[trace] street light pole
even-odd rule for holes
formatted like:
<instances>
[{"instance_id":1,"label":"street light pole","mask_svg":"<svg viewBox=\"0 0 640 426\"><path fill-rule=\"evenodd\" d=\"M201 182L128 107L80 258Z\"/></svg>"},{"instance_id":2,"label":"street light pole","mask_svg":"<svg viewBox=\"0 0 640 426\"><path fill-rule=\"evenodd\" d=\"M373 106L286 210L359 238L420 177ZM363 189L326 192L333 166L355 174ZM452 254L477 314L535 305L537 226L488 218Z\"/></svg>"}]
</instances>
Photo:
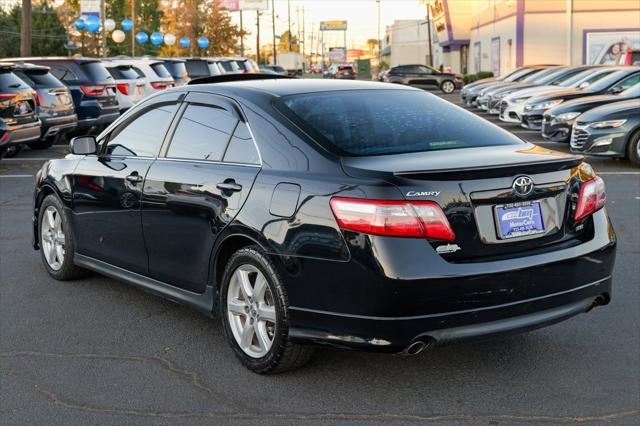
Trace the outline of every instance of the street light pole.
<instances>
[{"instance_id":1,"label":"street light pole","mask_svg":"<svg viewBox=\"0 0 640 426\"><path fill-rule=\"evenodd\" d=\"M131 0L131 18L132 22L131 33L131 56L135 58L135 0Z\"/></svg>"},{"instance_id":2,"label":"street light pole","mask_svg":"<svg viewBox=\"0 0 640 426\"><path fill-rule=\"evenodd\" d=\"M106 11L105 0L101 0L101 15L102 37L102 57L106 59L107 53L107 33L105 27L105 17Z\"/></svg>"},{"instance_id":3,"label":"street light pole","mask_svg":"<svg viewBox=\"0 0 640 426\"><path fill-rule=\"evenodd\" d=\"M257 23L256 42L256 61L259 65L260 63L260 10L256 10L257 15Z\"/></svg>"},{"instance_id":4,"label":"street light pole","mask_svg":"<svg viewBox=\"0 0 640 426\"><path fill-rule=\"evenodd\" d=\"M381 56L381 4L381 0L376 0L377 4L377 30L378 52L378 69L380 72Z\"/></svg>"},{"instance_id":5,"label":"street light pole","mask_svg":"<svg viewBox=\"0 0 640 426\"><path fill-rule=\"evenodd\" d=\"M241 31L240 38L240 42L241 56L244 57L244 43L243 24L243 13L242 8L239 12L240 24L240 33Z\"/></svg>"},{"instance_id":6,"label":"street light pole","mask_svg":"<svg viewBox=\"0 0 640 426\"><path fill-rule=\"evenodd\" d=\"M290 0L287 0L288 12L288 32L289 36L288 45L288 51L291 52L292 48L292 43L291 24L291 9Z\"/></svg>"},{"instance_id":7,"label":"street light pole","mask_svg":"<svg viewBox=\"0 0 640 426\"><path fill-rule=\"evenodd\" d=\"M431 28L431 21L430 10L430 6L431 5L427 4L427 27L428 33L429 55L429 64L432 68L433 66L433 59L432 49Z\"/></svg>"},{"instance_id":8,"label":"street light pole","mask_svg":"<svg viewBox=\"0 0 640 426\"><path fill-rule=\"evenodd\" d=\"M276 37L275 16L276 16L274 0L271 1L272 9L272 21L273 53L273 65L277 65L277 54Z\"/></svg>"}]
</instances>

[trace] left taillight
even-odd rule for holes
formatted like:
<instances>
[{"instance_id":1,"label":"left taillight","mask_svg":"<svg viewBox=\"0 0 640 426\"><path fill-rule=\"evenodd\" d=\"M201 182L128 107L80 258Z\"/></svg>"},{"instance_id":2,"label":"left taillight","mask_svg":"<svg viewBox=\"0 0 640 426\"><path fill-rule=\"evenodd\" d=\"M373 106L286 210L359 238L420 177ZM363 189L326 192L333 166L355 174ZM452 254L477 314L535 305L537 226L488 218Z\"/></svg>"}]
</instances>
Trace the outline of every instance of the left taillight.
<instances>
[{"instance_id":1,"label":"left taillight","mask_svg":"<svg viewBox=\"0 0 640 426\"><path fill-rule=\"evenodd\" d=\"M455 235L442 209L435 201L414 201L376 200L340 197L333 197L330 202L331 209L338 224L341 229L375 235L417 238L425 238L437 240L454 241Z\"/></svg>"},{"instance_id":2,"label":"left taillight","mask_svg":"<svg viewBox=\"0 0 640 426\"><path fill-rule=\"evenodd\" d=\"M598 175L592 179L586 182L582 183L577 202L574 215L574 221L578 222L604 207L606 200L606 194L604 181Z\"/></svg>"},{"instance_id":3,"label":"left taillight","mask_svg":"<svg viewBox=\"0 0 640 426\"><path fill-rule=\"evenodd\" d=\"M81 85L80 87L84 94L92 96L99 96L103 94L106 88L106 85Z\"/></svg>"},{"instance_id":4,"label":"left taillight","mask_svg":"<svg viewBox=\"0 0 640 426\"><path fill-rule=\"evenodd\" d=\"M129 95L129 84L127 83L117 83L116 86L117 90L124 95Z\"/></svg>"},{"instance_id":5,"label":"left taillight","mask_svg":"<svg viewBox=\"0 0 640 426\"><path fill-rule=\"evenodd\" d=\"M150 82L150 84L154 89L159 90L163 90L168 88L173 87L173 83L161 82Z\"/></svg>"}]
</instances>

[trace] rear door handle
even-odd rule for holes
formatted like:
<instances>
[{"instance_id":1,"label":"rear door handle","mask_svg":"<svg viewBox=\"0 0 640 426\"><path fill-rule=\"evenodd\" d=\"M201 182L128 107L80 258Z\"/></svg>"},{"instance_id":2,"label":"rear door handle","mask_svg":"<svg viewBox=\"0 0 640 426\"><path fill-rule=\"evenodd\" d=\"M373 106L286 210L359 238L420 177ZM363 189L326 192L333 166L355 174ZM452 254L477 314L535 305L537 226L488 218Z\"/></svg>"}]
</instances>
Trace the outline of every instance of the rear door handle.
<instances>
[{"instance_id":1,"label":"rear door handle","mask_svg":"<svg viewBox=\"0 0 640 426\"><path fill-rule=\"evenodd\" d=\"M231 179L230 181L221 182L216 185L217 188L223 191L232 192L238 192L242 190L242 186Z\"/></svg>"},{"instance_id":2,"label":"rear door handle","mask_svg":"<svg viewBox=\"0 0 640 426\"><path fill-rule=\"evenodd\" d=\"M133 183L139 183L143 181L143 177L138 174L137 172L134 172L127 176L126 175L126 180Z\"/></svg>"}]
</instances>

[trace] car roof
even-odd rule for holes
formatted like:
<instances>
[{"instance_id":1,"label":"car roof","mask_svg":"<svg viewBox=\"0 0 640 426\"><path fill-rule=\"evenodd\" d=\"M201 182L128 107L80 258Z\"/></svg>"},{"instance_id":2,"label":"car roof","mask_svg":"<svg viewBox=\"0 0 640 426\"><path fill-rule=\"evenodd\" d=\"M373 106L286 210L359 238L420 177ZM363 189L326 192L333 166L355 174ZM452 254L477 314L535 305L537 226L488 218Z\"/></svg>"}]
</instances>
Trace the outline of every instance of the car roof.
<instances>
[{"instance_id":1,"label":"car roof","mask_svg":"<svg viewBox=\"0 0 640 426\"><path fill-rule=\"evenodd\" d=\"M346 80L306 79L285 78L281 79L260 79L236 81L216 83L208 83L189 85L185 90L190 90L218 92L221 89L228 89L238 94L246 93L246 94L259 92L265 94L269 94L277 97L308 93L316 93L336 91L367 90L398 90L419 91L421 90L405 86L394 84L369 81Z\"/></svg>"},{"instance_id":2,"label":"car roof","mask_svg":"<svg viewBox=\"0 0 640 426\"><path fill-rule=\"evenodd\" d=\"M53 56L49 57L43 56L41 57L21 57L7 58L3 58L2 61L23 62L34 62L45 61L49 62L60 61L71 61L81 63L100 62L100 59L95 58L83 57L80 56L76 57L55 57Z\"/></svg>"},{"instance_id":3,"label":"car roof","mask_svg":"<svg viewBox=\"0 0 640 426\"><path fill-rule=\"evenodd\" d=\"M143 58L139 58L117 57L112 58L108 58L104 60L105 63L126 64L132 65L137 64L141 64L150 65L159 63L163 63L163 61L159 59Z\"/></svg>"},{"instance_id":4,"label":"car roof","mask_svg":"<svg viewBox=\"0 0 640 426\"><path fill-rule=\"evenodd\" d=\"M15 69L20 70L24 70L45 71L49 71L50 67L43 65L39 65L28 63L16 63L15 65Z\"/></svg>"}]
</instances>

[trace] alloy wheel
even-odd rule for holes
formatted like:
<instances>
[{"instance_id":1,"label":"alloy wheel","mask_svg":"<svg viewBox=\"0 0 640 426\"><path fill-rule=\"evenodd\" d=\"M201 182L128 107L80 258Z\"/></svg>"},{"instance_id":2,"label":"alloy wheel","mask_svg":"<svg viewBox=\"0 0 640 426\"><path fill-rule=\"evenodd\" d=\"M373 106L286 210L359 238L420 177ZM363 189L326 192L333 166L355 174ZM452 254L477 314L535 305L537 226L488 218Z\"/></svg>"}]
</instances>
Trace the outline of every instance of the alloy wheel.
<instances>
[{"instance_id":1,"label":"alloy wheel","mask_svg":"<svg viewBox=\"0 0 640 426\"><path fill-rule=\"evenodd\" d=\"M64 262L65 254L65 237L63 227L61 214L54 206L48 206L45 211L42 217L41 232L41 243L43 252L48 265L52 269L56 271L60 270Z\"/></svg>"},{"instance_id":2,"label":"alloy wheel","mask_svg":"<svg viewBox=\"0 0 640 426\"><path fill-rule=\"evenodd\" d=\"M249 264L245 264L238 267L234 272L230 280L227 293L227 314L231 330L237 343L244 353L253 358L260 358L266 355L270 350L274 340L277 316L273 295L265 277L259 269Z\"/></svg>"},{"instance_id":3,"label":"alloy wheel","mask_svg":"<svg viewBox=\"0 0 640 426\"><path fill-rule=\"evenodd\" d=\"M443 92L448 94L453 92L455 89L455 87L453 83L449 81L445 81L442 86L442 88Z\"/></svg>"}]
</instances>

